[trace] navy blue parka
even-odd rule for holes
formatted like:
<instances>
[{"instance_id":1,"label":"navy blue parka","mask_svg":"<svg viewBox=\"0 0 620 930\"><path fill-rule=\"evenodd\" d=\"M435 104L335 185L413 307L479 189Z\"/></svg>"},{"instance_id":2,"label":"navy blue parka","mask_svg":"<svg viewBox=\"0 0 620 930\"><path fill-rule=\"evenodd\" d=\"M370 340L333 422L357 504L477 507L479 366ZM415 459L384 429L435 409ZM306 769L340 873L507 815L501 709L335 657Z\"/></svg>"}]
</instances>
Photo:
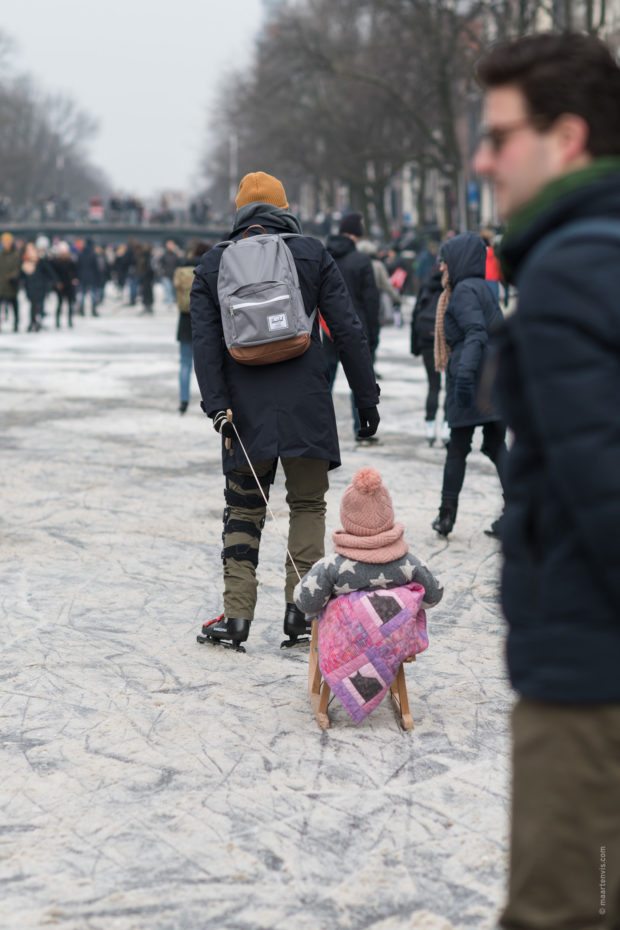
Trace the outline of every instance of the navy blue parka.
<instances>
[{"instance_id":1,"label":"navy blue parka","mask_svg":"<svg viewBox=\"0 0 620 930\"><path fill-rule=\"evenodd\" d=\"M483 411L476 403L469 407L457 407L455 389L456 378L473 382L475 386L475 397L479 395L478 390L487 354L489 335L501 325L502 315L498 301L485 281L486 248L480 237L474 233L463 233L448 240L441 246L440 259L447 263L452 293L444 318L444 330L447 343L451 350L446 373L446 409L448 422L451 428L464 426L479 425L501 419L498 413L488 405Z\"/></svg>"},{"instance_id":2,"label":"navy blue parka","mask_svg":"<svg viewBox=\"0 0 620 930\"><path fill-rule=\"evenodd\" d=\"M620 241L604 233L584 232L569 241L550 246L539 258L532 256L539 243L578 220L615 220L620 235L620 162L619 158L603 160L555 181L506 234L502 247L502 262L508 279L517 282L519 295L517 311L507 319L499 354L497 392L501 410L515 437L506 462L505 487L506 502L502 536L505 561L502 582L502 603L509 626L507 657L512 684L524 697L564 703L620 702Z\"/></svg>"}]
</instances>

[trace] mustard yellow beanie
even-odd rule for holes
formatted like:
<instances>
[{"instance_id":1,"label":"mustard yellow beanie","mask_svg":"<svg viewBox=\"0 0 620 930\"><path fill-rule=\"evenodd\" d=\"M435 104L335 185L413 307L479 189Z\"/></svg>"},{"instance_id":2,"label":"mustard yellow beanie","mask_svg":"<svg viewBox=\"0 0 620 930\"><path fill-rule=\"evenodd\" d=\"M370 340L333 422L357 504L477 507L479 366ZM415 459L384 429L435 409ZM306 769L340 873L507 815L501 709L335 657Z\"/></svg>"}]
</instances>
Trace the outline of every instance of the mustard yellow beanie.
<instances>
[{"instance_id":1,"label":"mustard yellow beanie","mask_svg":"<svg viewBox=\"0 0 620 930\"><path fill-rule=\"evenodd\" d=\"M260 171L247 174L241 180L235 202L237 209L254 202L268 203L282 209L288 208L288 203L283 185L278 179L266 173Z\"/></svg>"}]
</instances>

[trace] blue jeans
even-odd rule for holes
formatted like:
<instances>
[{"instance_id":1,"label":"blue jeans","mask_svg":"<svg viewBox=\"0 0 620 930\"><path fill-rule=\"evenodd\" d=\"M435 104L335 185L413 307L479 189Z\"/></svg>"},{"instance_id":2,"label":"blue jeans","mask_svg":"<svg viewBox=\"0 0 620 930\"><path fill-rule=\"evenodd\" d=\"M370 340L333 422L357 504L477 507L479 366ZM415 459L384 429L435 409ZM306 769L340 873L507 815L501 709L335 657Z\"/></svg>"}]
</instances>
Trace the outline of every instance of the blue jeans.
<instances>
[{"instance_id":1,"label":"blue jeans","mask_svg":"<svg viewBox=\"0 0 620 930\"><path fill-rule=\"evenodd\" d=\"M137 276L134 274L129 276L128 275L129 295L130 305L135 305L138 296L139 290L139 282Z\"/></svg>"},{"instance_id":2,"label":"blue jeans","mask_svg":"<svg viewBox=\"0 0 620 930\"><path fill-rule=\"evenodd\" d=\"M179 377L180 399L181 402L189 403L190 391L190 384L193 362L193 351L191 342L180 341L180 364Z\"/></svg>"},{"instance_id":3,"label":"blue jeans","mask_svg":"<svg viewBox=\"0 0 620 930\"><path fill-rule=\"evenodd\" d=\"M172 305L175 301L175 287L174 289L172 278L164 276L160 279L164 289L165 302Z\"/></svg>"},{"instance_id":4,"label":"blue jeans","mask_svg":"<svg viewBox=\"0 0 620 930\"><path fill-rule=\"evenodd\" d=\"M95 285L80 285L79 290L79 311L80 315L84 315L85 309L85 303L87 294L90 294L91 304L91 312L94 313L102 299L102 287Z\"/></svg>"}]
</instances>

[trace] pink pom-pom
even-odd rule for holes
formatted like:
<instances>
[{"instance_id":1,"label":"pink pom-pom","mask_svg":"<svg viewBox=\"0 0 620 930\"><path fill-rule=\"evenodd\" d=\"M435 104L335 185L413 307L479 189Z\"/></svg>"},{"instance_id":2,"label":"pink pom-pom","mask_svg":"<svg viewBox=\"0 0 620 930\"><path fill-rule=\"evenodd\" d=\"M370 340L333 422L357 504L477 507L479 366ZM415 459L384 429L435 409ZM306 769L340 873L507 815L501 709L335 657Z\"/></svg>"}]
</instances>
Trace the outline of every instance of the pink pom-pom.
<instances>
[{"instance_id":1,"label":"pink pom-pom","mask_svg":"<svg viewBox=\"0 0 620 930\"><path fill-rule=\"evenodd\" d=\"M371 493L378 490L382 484L382 480L381 476L377 470L371 467L365 467L358 470L354 475L352 481L353 487L359 491L365 493Z\"/></svg>"}]
</instances>

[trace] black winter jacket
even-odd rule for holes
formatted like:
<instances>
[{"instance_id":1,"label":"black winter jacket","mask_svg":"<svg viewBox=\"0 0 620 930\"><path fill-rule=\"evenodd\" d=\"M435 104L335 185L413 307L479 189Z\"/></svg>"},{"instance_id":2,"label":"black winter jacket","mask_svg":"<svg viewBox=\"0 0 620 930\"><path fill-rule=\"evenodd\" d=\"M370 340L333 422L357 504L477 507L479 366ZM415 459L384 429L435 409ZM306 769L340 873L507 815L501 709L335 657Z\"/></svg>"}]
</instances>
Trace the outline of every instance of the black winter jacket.
<instances>
[{"instance_id":1,"label":"black winter jacket","mask_svg":"<svg viewBox=\"0 0 620 930\"><path fill-rule=\"evenodd\" d=\"M179 258L171 249L165 248L165 249L160 259L160 263L162 274L167 277L172 278L175 270L180 264Z\"/></svg>"},{"instance_id":2,"label":"black winter jacket","mask_svg":"<svg viewBox=\"0 0 620 930\"><path fill-rule=\"evenodd\" d=\"M513 686L526 697L568 703L620 701L620 291L620 243L602 235L583 234L580 239L555 246L528 266L526 261L541 239L575 220L597 217L620 219L620 159L602 161L548 185L517 232L508 230L502 246L502 264L519 289L518 311L508 319L501 338L497 391L503 413L516 438L508 454L505 482L506 504L502 532L504 555L502 602L510 628L506 655Z\"/></svg>"},{"instance_id":3,"label":"black winter jacket","mask_svg":"<svg viewBox=\"0 0 620 930\"><path fill-rule=\"evenodd\" d=\"M309 349L297 358L264 366L246 366L235 361L225 348L217 290L218 267L224 250L215 248L205 254L196 270L190 305L195 370L205 409L209 415L220 409L232 408L234 421L252 462L279 457L305 457L328 460L332 468L341 464L335 416L325 357L316 316ZM359 408L375 406L379 399L367 340L338 268L319 240L304 236L286 240L295 260L306 311L309 316L318 304L339 350L341 362ZM272 216L253 216L251 222L233 231L229 238L239 238L247 226L260 223L268 233L289 232L289 228ZM224 473L247 464L238 442L233 442L233 455L221 453Z\"/></svg>"},{"instance_id":4,"label":"black winter jacket","mask_svg":"<svg viewBox=\"0 0 620 930\"><path fill-rule=\"evenodd\" d=\"M29 301L37 303L44 301L48 293L53 290L57 282L57 278L50 260L45 257L40 257L37 262L33 271L29 274L22 270L20 274L20 280L23 284L26 295Z\"/></svg>"},{"instance_id":5,"label":"black winter jacket","mask_svg":"<svg viewBox=\"0 0 620 930\"><path fill-rule=\"evenodd\" d=\"M77 263L77 272L80 285L85 288L92 287L99 287L103 282L96 254L91 241L87 240L86 244L78 256Z\"/></svg>"},{"instance_id":6,"label":"black winter jacket","mask_svg":"<svg viewBox=\"0 0 620 930\"><path fill-rule=\"evenodd\" d=\"M485 281L486 247L480 237L473 233L462 233L444 243L441 248L440 257L448 266L452 294L444 318L444 329L447 343L451 350L446 373L446 413L450 428L465 426L480 425L501 419L498 414L488 403L482 411L476 403L468 407L458 407L456 400L455 387L457 378L474 383L475 397L479 396L479 387L486 358L489 334L498 329L502 321L502 315L498 301Z\"/></svg>"},{"instance_id":7,"label":"black winter jacket","mask_svg":"<svg viewBox=\"0 0 620 930\"><path fill-rule=\"evenodd\" d=\"M75 281L77 277L77 267L75 261L70 257L66 258L57 258L52 261L52 266L57 277L56 288L61 298L65 299L72 302L75 300Z\"/></svg>"},{"instance_id":8,"label":"black winter jacket","mask_svg":"<svg viewBox=\"0 0 620 930\"><path fill-rule=\"evenodd\" d=\"M328 238L326 245L327 250L334 259L344 279L354 306L364 326L370 349L373 356L379 341L379 322L380 300L370 257L357 250L354 242L350 237L342 235L333 235Z\"/></svg>"},{"instance_id":9,"label":"black winter jacket","mask_svg":"<svg viewBox=\"0 0 620 930\"><path fill-rule=\"evenodd\" d=\"M417 298L411 321L411 354L420 355L426 349L434 346L434 337L437 302L442 291L441 272L437 269L421 286Z\"/></svg>"}]
</instances>

